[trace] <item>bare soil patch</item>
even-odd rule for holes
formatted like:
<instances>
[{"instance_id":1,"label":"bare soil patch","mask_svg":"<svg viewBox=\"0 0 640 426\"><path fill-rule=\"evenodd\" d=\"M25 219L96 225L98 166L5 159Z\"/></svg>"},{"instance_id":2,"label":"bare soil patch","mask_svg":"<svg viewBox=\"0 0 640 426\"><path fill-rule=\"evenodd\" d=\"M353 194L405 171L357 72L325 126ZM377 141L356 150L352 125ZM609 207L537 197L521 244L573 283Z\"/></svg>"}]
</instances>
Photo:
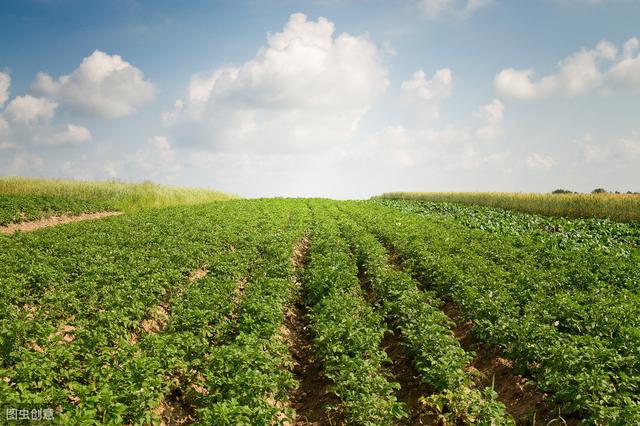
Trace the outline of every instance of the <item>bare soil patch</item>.
<instances>
[{"instance_id":1,"label":"bare soil patch","mask_svg":"<svg viewBox=\"0 0 640 426\"><path fill-rule=\"evenodd\" d=\"M456 324L453 333L465 351L473 351L476 355L467 370L475 376L476 384L481 387L492 386L498 395L498 399L504 404L507 410L514 418L517 424L531 425L534 417L536 425L547 425L549 421L556 420L556 424L566 424L558 419L558 413L547 400L548 395L537 390L534 383L523 376L515 373L513 363L502 356L498 348L489 348L477 340L470 332L474 326L473 322L464 320L456 304L448 301L441 310ZM579 423L579 419L571 416L563 416L567 425L574 425Z\"/></svg>"},{"instance_id":2,"label":"bare soil patch","mask_svg":"<svg viewBox=\"0 0 640 426\"><path fill-rule=\"evenodd\" d=\"M339 402L338 398L328 390L330 383L323 373L321 364L313 356L312 338L307 309L304 303L303 290L299 278L300 274L306 266L309 247L309 237L304 237L294 247L291 260L296 272L296 278L294 284L298 290L293 306L287 310L284 324L281 333L288 346L292 358L293 364L290 368L299 385L289 396L289 407L295 409L296 417L290 425L333 425L342 424L342 421L325 408L329 405L337 406Z\"/></svg>"},{"instance_id":3,"label":"bare soil patch","mask_svg":"<svg viewBox=\"0 0 640 426\"><path fill-rule=\"evenodd\" d=\"M200 268L191 272L189 279L190 283L192 283L196 281L205 277L208 273L207 269Z\"/></svg>"},{"instance_id":4,"label":"bare soil patch","mask_svg":"<svg viewBox=\"0 0 640 426\"><path fill-rule=\"evenodd\" d=\"M506 409L514 418L517 424L530 425L535 417L535 425L544 425L553 420L562 424L573 425L579 423L579 419L568 416L563 416L564 422L558 420L558 413L547 400L548 395L537 390L534 383L525 377L514 372L514 367L511 361L501 356L500 351L496 348L489 348L473 336L471 332L475 324L471 321L465 320L456 304L449 301L440 309L456 324L452 331L464 351L473 351L476 355L466 370L475 376L476 385L480 388L490 386L497 392L499 400L505 405ZM402 257L388 246L389 263L395 268L402 269Z\"/></svg>"},{"instance_id":5,"label":"bare soil patch","mask_svg":"<svg viewBox=\"0 0 640 426\"><path fill-rule=\"evenodd\" d=\"M412 360L406 356L406 351L402 344L402 337L400 332L395 328L392 333L388 333L385 337L382 343L384 349L391 360L390 370L393 377L401 386L395 393L396 398L400 401L404 403L409 414L409 418L404 420L402 424L411 425L428 425L435 424L433 417L426 412L426 407L420 402L420 398L428 395L432 393L428 386L421 382L420 377L415 368Z\"/></svg>"},{"instance_id":6,"label":"bare soil patch","mask_svg":"<svg viewBox=\"0 0 640 426\"><path fill-rule=\"evenodd\" d=\"M402 344L403 339L400 331L395 327L390 324L391 333L386 333L381 345L391 360L390 371L394 380L396 380L401 387L394 393L397 399L405 404L409 417L401 424L414 425L429 425L433 424L433 416L428 415L424 406L420 401L421 397L429 395L432 393L428 386L421 382L419 374L415 368L413 360L406 356L406 349ZM365 293L365 298L370 305L375 306L377 302L365 269L360 265L358 265L358 276L361 287ZM398 268L396 264L390 262L391 267Z\"/></svg>"},{"instance_id":7,"label":"bare soil patch","mask_svg":"<svg viewBox=\"0 0 640 426\"><path fill-rule=\"evenodd\" d=\"M122 212L98 212L94 213L84 213L79 215L71 216L62 215L60 216L53 216L33 221L24 222L0 226L0 233L5 234L11 234L18 231L25 232L30 232L38 229L60 225L79 221L100 219L111 216L115 216L123 214Z\"/></svg>"},{"instance_id":8,"label":"bare soil patch","mask_svg":"<svg viewBox=\"0 0 640 426\"><path fill-rule=\"evenodd\" d=\"M168 397L164 399L160 405L156 408L155 413L161 417L161 426L181 426L190 424L195 420L196 416L194 408L186 402L180 389L178 388L173 391Z\"/></svg>"}]
</instances>

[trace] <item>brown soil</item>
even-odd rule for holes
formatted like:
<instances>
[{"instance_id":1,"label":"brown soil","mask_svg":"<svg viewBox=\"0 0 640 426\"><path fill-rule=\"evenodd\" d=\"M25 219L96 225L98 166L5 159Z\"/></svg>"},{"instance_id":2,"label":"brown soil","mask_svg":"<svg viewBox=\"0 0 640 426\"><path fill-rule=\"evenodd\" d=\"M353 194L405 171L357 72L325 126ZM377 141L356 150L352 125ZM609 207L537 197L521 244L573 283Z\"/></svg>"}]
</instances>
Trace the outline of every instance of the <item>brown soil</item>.
<instances>
[{"instance_id":1,"label":"brown soil","mask_svg":"<svg viewBox=\"0 0 640 426\"><path fill-rule=\"evenodd\" d=\"M190 424L195 420L196 416L194 407L186 400L181 387L176 387L170 394L166 396L156 408L155 413L161 417L161 426L180 426ZM149 317L141 322L140 326L145 333L153 334L162 333L169 319L171 308L169 302L160 302L150 313ZM202 267L191 272L188 279L191 285L208 274L207 270ZM183 388L189 389L198 394L207 395L208 391L203 387L195 383L189 385L183 384ZM131 333L131 339L132 343L137 343L139 336L135 333ZM178 298L185 288L181 288L172 297ZM185 382L176 378L176 383ZM204 379L201 375L198 379L202 381ZM170 381L170 378L165 378L165 381Z\"/></svg>"},{"instance_id":2,"label":"brown soil","mask_svg":"<svg viewBox=\"0 0 640 426\"><path fill-rule=\"evenodd\" d=\"M424 405L420 402L420 398L430 394L431 392L427 385L421 382L420 377L415 368L411 359L406 356L405 348L402 347L402 336L396 328L392 333L388 333L385 337L382 343L384 349L391 360L390 370L393 377L400 385L400 389L396 391L395 395L398 400L404 403L409 414L409 418L404 420L403 424L412 425L429 425L434 424L433 417L427 414Z\"/></svg>"},{"instance_id":3,"label":"brown soil","mask_svg":"<svg viewBox=\"0 0 640 426\"><path fill-rule=\"evenodd\" d=\"M292 372L300 386L291 393L289 400L291 407L295 409L296 415L293 425L330 425L340 424L340 421L332 417L326 408L329 405L335 406L339 405L339 400L329 389L330 382L323 374L321 363L314 359L311 334L308 325L308 315L305 308L301 303L297 303L294 308L288 313L285 323L285 327L288 332L284 334L293 360Z\"/></svg>"},{"instance_id":4,"label":"brown soil","mask_svg":"<svg viewBox=\"0 0 640 426\"><path fill-rule=\"evenodd\" d=\"M164 399L160 405L155 409L155 413L161 417L161 426L182 426L192 423L195 419L195 410L185 401L180 389L175 389L168 397Z\"/></svg>"},{"instance_id":5,"label":"brown soil","mask_svg":"<svg viewBox=\"0 0 640 426\"><path fill-rule=\"evenodd\" d=\"M161 304L155 307L151 312L148 318L142 321L141 324L142 329L147 333L153 334L157 334L161 333L164 329L169 318L169 314L167 308Z\"/></svg>"},{"instance_id":6,"label":"brown soil","mask_svg":"<svg viewBox=\"0 0 640 426\"><path fill-rule=\"evenodd\" d=\"M472 321L464 321L458 307L452 302L447 302L442 309L445 314L455 322L454 335L459 341L465 351L474 351L476 355L471 363L467 368L468 372L475 376L476 384L480 387L492 386L498 395L498 399L504 404L507 410L514 418L517 424L531 425L535 415L536 425L545 425L549 422L558 418L558 413L550 403L546 401L548 395L537 390L534 383L523 376L515 373L513 363L502 356L498 348L488 348L476 339L470 332L474 325ZM574 425L579 423L579 419L568 416L562 416L568 425ZM553 423L564 424L560 419Z\"/></svg>"},{"instance_id":7,"label":"brown soil","mask_svg":"<svg viewBox=\"0 0 640 426\"><path fill-rule=\"evenodd\" d=\"M190 273L189 279L190 283L192 283L200 279L205 277L208 273L209 272L205 269L200 268L195 270Z\"/></svg>"},{"instance_id":8,"label":"brown soil","mask_svg":"<svg viewBox=\"0 0 640 426\"><path fill-rule=\"evenodd\" d=\"M296 416L292 423L284 423L290 425L333 425L342 424L342 421L334 416L326 409L327 405L337 406L339 402L338 398L328 390L330 382L323 374L321 364L313 358L312 338L309 326L308 313L302 295L302 286L297 278L295 283L298 293L294 306L287 310L284 324L281 333L288 346L293 363L291 370L299 386L289 396L289 407L295 410ZM292 264L298 273L306 267L309 240L306 236L295 245L292 256Z\"/></svg>"},{"instance_id":9,"label":"brown soil","mask_svg":"<svg viewBox=\"0 0 640 426\"><path fill-rule=\"evenodd\" d=\"M47 227L57 226L60 225L79 221L100 219L106 217L119 215L123 212L98 212L96 213L85 213L74 216L54 216L33 221L24 222L0 226L0 233L5 234L11 234L18 231L24 232L28 232Z\"/></svg>"},{"instance_id":10,"label":"brown soil","mask_svg":"<svg viewBox=\"0 0 640 426\"><path fill-rule=\"evenodd\" d=\"M550 421L558 418L558 412L546 401L547 395L537 390L534 383L515 373L512 361L502 357L498 348L488 348L476 339L471 333L474 326L473 321L467 321L463 318L457 305L452 302L447 302L441 309L455 324L453 333L463 349L468 352L473 351L476 355L466 370L475 377L476 385L480 387L492 386L498 395L498 400L504 404L507 410L514 418L517 424L531 425L534 417L536 425L545 425ZM401 269L402 259L397 252L387 247L389 255L389 261L396 268ZM571 417L564 417L566 424L571 425L579 423L578 419Z\"/></svg>"},{"instance_id":11,"label":"brown soil","mask_svg":"<svg viewBox=\"0 0 640 426\"><path fill-rule=\"evenodd\" d=\"M427 414L424 405L420 402L420 398L431 393L427 385L421 382L419 373L417 372L411 359L406 356L406 350L402 345L402 336L399 330L392 326L392 332L386 334L381 345L391 360L390 371L393 379L397 381L400 387L395 393L397 400L405 404L409 417L401 424L414 425L429 425L434 424L431 416ZM370 305L375 305L376 301L375 295L371 287L368 276L365 269L360 265L358 265L358 276L361 287L365 293L365 298ZM395 263L389 264L396 267Z\"/></svg>"}]
</instances>

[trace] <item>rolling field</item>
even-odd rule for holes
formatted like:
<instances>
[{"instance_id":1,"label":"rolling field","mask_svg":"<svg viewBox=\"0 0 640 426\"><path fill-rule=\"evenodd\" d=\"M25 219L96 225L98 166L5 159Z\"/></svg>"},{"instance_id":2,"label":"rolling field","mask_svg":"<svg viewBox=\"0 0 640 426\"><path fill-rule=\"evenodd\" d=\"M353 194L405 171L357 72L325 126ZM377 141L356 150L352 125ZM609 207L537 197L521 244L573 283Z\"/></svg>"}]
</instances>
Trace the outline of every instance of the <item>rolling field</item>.
<instances>
[{"instance_id":1,"label":"rolling field","mask_svg":"<svg viewBox=\"0 0 640 426\"><path fill-rule=\"evenodd\" d=\"M103 211L133 211L148 208L166 207L180 205L192 205L207 202L237 198L237 196L213 190L169 187L155 184L149 182L141 183L99 182L16 177L0 178L0 226L9 224L61 215L75 215Z\"/></svg>"},{"instance_id":2,"label":"rolling field","mask_svg":"<svg viewBox=\"0 0 640 426\"><path fill-rule=\"evenodd\" d=\"M60 204L74 212L105 210L97 201L126 212L119 216L0 236L0 400L4 409L48 409L54 424L165 424L169 425L304 424L390 425L395 424L477 424L481 425L548 424L632 425L640 423L640 235L637 225L600 220L560 219L459 204L382 200L356 202L309 199L230 200L155 208L118 206L105 197L100 201L67 195L78 204ZM0 212L13 219L24 210L45 212L43 200L8 194L0 199Z\"/></svg>"}]
</instances>

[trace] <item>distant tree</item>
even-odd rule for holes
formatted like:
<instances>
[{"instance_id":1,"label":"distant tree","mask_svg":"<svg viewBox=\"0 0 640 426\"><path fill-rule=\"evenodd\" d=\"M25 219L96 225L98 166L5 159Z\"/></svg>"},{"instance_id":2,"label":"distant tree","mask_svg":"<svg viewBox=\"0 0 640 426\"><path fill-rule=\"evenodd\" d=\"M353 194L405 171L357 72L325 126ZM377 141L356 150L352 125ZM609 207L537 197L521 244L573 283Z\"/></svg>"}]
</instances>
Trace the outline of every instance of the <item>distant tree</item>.
<instances>
[{"instance_id":1,"label":"distant tree","mask_svg":"<svg viewBox=\"0 0 640 426\"><path fill-rule=\"evenodd\" d=\"M604 194L609 192L606 189L602 188L597 188L592 191L592 194Z\"/></svg>"},{"instance_id":2,"label":"distant tree","mask_svg":"<svg viewBox=\"0 0 640 426\"><path fill-rule=\"evenodd\" d=\"M561 189L554 189L556 190L552 191L552 194L572 194L573 192L569 190Z\"/></svg>"}]
</instances>

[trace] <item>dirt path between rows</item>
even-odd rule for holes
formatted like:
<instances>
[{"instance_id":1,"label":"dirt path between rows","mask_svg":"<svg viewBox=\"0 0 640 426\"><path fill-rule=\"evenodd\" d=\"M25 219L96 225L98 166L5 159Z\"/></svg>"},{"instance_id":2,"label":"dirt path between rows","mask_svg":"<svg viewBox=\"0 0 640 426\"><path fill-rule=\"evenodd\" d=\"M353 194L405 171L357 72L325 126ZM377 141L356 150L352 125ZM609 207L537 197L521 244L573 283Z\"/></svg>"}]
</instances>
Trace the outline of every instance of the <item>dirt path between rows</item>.
<instances>
[{"instance_id":1,"label":"dirt path between rows","mask_svg":"<svg viewBox=\"0 0 640 426\"><path fill-rule=\"evenodd\" d=\"M563 416L564 421L560 420L558 413L546 400L548 396L536 389L535 384L523 376L515 373L513 363L509 360L503 357L498 349L488 347L478 340L470 333L474 325L472 321L465 321L457 305L452 302L447 302L441 309L455 324L454 334L463 349L468 352L473 351L476 355L467 369L476 376L476 384L481 387L492 386L498 395L498 399L504 404L507 410L514 418L517 424L532 424L535 417L535 425L546 425L552 423L568 425L575 425L579 423L579 419L572 416Z\"/></svg>"},{"instance_id":2,"label":"dirt path between rows","mask_svg":"<svg viewBox=\"0 0 640 426\"><path fill-rule=\"evenodd\" d=\"M11 234L18 231L25 232L31 232L43 228L61 225L74 222L99 219L124 214L121 212L98 212L94 213L84 213L79 215L71 216L64 215L58 216L53 216L33 221L23 222L0 226L0 233L5 234Z\"/></svg>"},{"instance_id":3,"label":"dirt path between rows","mask_svg":"<svg viewBox=\"0 0 640 426\"><path fill-rule=\"evenodd\" d=\"M499 401L505 405L506 409L514 418L517 424L531 424L534 417L536 425L544 425L553 420L562 424L573 425L578 423L578 419L570 416L564 417L564 423L559 419L558 414L546 400L547 395L537 390L534 383L523 376L515 373L513 363L502 356L499 350L488 347L474 337L471 333L474 323L464 319L457 305L449 300L441 309L456 325L452 331L462 348L468 352L473 351L476 355L466 370L475 376L476 385L480 388L490 386L497 392ZM393 248L385 244L389 257L389 262L395 270L402 270L403 259Z\"/></svg>"},{"instance_id":4,"label":"dirt path between rows","mask_svg":"<svg viewBox=\"0 0 640 426\"><path fill-rule=\"evenodd\" d=\"M289 396L289 404L291 408L295 409L296 417L292 423L284 423L290 426L295 425L321 425L340 424L335 419L331 420L326 409L326 405L336 405L340 402L337 397L328 391L330 381L322 374L322 365L313 356L313 345L307 307L304 302L304 292L300 277L307 263L307 258L309 247L309 239L305 236L296 246L293 251L292 263L296 273L296 281L297 293L295 303L286 313L285 323L282 332L288 346L293 361L292 372L299 385Z\"/></svg>"},{"instance_id":5,"label":"dirt path between rows","mask_svg":"<svg viewBox=\"0 0 640 426\"><path fill-rule=\"evenodd\" d=\"M190 424L196 419L196 408L186 399L181 387L176 387L169 394L164 397L154 411L160 418L160 426L181 426ZM171 295L171 297L155 306L150 312L146 319L140 323L139 328L143 333L150 334L158 334L163 332L171 314L172 302L179 298L189 285L193 285L208 274L208 270L203 267L191 271L188 277L188 284ZM182 387L191 387L197 392L202 393L204 389L193 383L189 385L181 383ZM135 343L139 340L136 332L132 333L132 341ZM180 383L180 377L175 379ZM171 381L167 377L166 381Z\"/></svg>"},{"instance_id":6,"label":"dirt path between rows","mask_svg":"<svg viewBox=\"0 0 640 426\"><path fill-rule=\"evenodd\" d=\"M425 425L434 423L432 417L426 413L425 406L421 403L420 398L431 393L430 389L421 381L412 359L407 356L402 334L394 324L386 323L391 332L386 333L381 344L383 349L387 354L391 362L389 366L392 378L398 382L401 388L393 392L397 399L405 404L409 417L400 422L400 424L415 425ZM361 287L364 291L366 300L371 306L375 306L377 302L375 294L370 283L370 279L362 265L358 265L358 276Z\"/></svg>"}]
</instances>

